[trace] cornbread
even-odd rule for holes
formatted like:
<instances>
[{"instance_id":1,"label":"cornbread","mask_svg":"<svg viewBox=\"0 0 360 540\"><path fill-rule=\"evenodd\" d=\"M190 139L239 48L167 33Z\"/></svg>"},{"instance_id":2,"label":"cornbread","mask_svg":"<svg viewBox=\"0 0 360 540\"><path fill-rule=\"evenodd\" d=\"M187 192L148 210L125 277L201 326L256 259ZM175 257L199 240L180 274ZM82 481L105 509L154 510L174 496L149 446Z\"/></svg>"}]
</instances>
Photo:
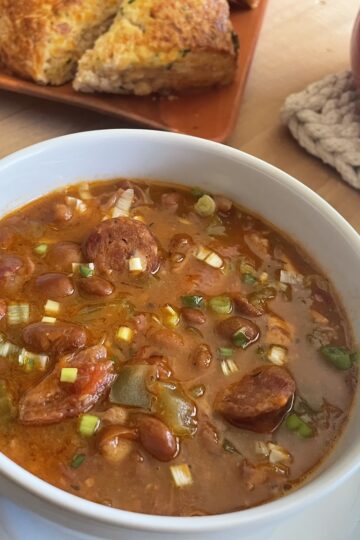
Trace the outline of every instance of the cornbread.
<instances>
[{"instance_id":1,"label":"cornbread","mask_svg":"<svg viewBox=\"0 0 360 540\"><path fill-rule=\"evenodd\" d=\"M217 84L225 85L233 79L236 65L237 53L237 37L233 31L229 16L229 8L227 0L125 0L109 30L97 40L93 48L87 51L80 60L74 84L75 89L84 92L108 92L108 93L145 95L154 92L180 91L189 88L205 87Z\"/></svg>"},{"instance_id":2,"label":"cornbread","mask_svg":"<svg viewBox=\"0 0 360 540\"><path fill-rule=\"evenodd\" d=\"M76 69L77 61L86 49L92 46L95 41L110 25L118 9L119 0L0 0L0 60L8 69L25 78L32 79L37 83L59 85L71 79Z\"/></svg>"}]
</instances>

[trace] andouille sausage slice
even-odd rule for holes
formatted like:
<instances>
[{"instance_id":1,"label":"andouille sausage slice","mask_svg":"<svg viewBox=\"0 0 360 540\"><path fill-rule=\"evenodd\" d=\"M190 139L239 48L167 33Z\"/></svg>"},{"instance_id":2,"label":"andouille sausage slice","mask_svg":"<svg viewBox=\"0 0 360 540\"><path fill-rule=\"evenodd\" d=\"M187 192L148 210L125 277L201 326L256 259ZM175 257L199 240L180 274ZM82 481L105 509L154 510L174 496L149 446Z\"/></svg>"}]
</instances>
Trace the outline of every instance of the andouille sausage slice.
<instances>
[{"instance_id":1,"label":"andouille sausage slice","mask_svg":"<svg viewBox=\"0 0 360 540\"><path fill-rule=\"evenodd\" d=\"M91 232L84 245L84 254L87 260L94 262L98 270L108 273L112 270L122 272L128 270L128 262L131 257L140 257L146 264L145 272L153 273L159 268L159 258L157 242L147 226L142 222L125 217L118 217L120 218L109 219L102 222Z\"/></svg>"},{"instance_id":2,"label":"andouille sausage slice","mask_svg":"<svg viewBox=\"0 0 360 540\"><path fill-rule=\"evenodd\" d=\"M95 346L61 358L54 368L39 384L27 391L20 401L19 406L19 419L21 423L38 425L55 423L67 418L74 417L89 410L101 397L111 384L115 377L113 370L113 363L106 359L107 353L106 348L102 346ZM77 377L75 383L64 383L60 381L61 369L65 367L77 368Z\"/></svg>"},{"instance_id":3,"label":"andouille sausage slice","mask_svg":"<svg viewBox=\"0 0 360 540\"><path fill-rule=\"evenodd\" d=\"M228 421L233 425L257 432L271 432L277 427L292 404L295 388L295 381L286 369L278 366L266 366L255 369L238 381L219 393L215 402L215 409Z\"/></svg>"},{"instance_id":4,"label":"andouille sausage slice","mask_svg":"<svg viewBox=\"0 0 360 540\"><path fill-rule=\"evenodd\" d=\"M59 354L74 351L85 346L87 338L86 331L81 327L74 324L59 321L53 324L40 322L32 323L24 328L22 336L25 346L27 349L36 353L52 353Z\"/></svg>"}]
</instances>

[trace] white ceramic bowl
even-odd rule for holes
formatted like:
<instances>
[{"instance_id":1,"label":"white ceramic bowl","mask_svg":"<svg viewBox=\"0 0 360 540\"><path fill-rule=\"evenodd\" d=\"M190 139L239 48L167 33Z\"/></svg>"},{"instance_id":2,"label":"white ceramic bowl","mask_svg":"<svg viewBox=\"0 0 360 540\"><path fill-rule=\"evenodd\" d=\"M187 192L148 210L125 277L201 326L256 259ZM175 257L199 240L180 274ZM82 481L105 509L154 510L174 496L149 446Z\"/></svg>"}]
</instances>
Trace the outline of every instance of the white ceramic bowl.
<instances>
[{"instance_id":1,"label":"white ceramic bowl","mask_svg":"<svg viewBox=\"0 0 360 540\"><path fill-rule=\"evenodd\" d=\"M107 179L119 176L160 179L198 186L228 196L268 220L287 233L317 261L335 285L353 325L356 341L360 343L360 237L340 215L311 190L281 171L251 156L219 144L186 136L161 132L134 130L111 130L76 134L44 142L11 155L0 162L0 216L58 187L83 180ZM102 538L135 540L156 539L173 535L180 540L193 538L202 539L250 539L256 537L266 538L266 531L282 519L303 508L336 488L360 466L360 404L358 400L345 433L338 445L314 478L295 492L283 498L249 510L216 516L185 518L152 516L116 510L81 499L51 486L24 470L4 456L0 454L0 489L2 493L53 521Z\"/></svg>"}]
</instances>

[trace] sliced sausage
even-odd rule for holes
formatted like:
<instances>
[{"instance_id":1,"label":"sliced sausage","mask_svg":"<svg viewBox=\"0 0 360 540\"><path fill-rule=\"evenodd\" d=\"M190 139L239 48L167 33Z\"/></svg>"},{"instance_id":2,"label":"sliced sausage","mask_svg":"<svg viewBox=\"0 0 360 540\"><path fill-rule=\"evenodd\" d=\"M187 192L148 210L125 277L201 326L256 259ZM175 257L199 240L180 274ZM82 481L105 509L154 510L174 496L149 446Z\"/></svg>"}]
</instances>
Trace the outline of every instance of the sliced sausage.
<instances>
[{"instance_id":1,"label":"sliced sausage","mask_svg":"<svg viewBox=\"0 0 360 540\"><path fill-rule=\"evenodd\" d=\"M145 450L158 460L166 462L176 457L179 450L179 443L177 438L171 432L165 423L154 417L148 416L141 419L138 426L139 434L139 440Z\"/></svg>"},{"instance_id":2,"label":"sliced sausage","mask_svg":"<svg viewBox=\"0 0 360 540\"><path fill-rule=\"evenodd\" d=\"M107 353L106 348L102 346L95 346L76 353L62 357L51 372L38 384L26 392L19 402L19 419L21 423L38 425L55 423L67 418L74 417L89 410L99 399L109 387L115 378L113 371L113 363L106 359ZM75 383L62 383L59 378L63 367L77 368L77 377Z\"/></svg>"},{"instance_id":3,"label":"sliced sausage","mask_svg":"<svg viewBox=\"0 0 360 540\"><path fill-rule=\"evenodd\" d=\"M21 258L16 255L5 253L0 255L0 279L8 279L6 278L14 279L15 275L23 266L23 262Z\"/></svg>"},{"instance_id":4,"label":"sliced sausage","mask_svg":"<svg viewBox=\"0 0 360 540\"><path fill-rule=\"evenodd\" d=\"M35 278L34 284L37 292L46 298L55 299L64 298L73 294L74 292L74 287L70 278L64 274L60 273L46 273L48 274L43 274Z\"/></svg>"},{"instance_id":5,"label":"sliced sausage","mask_svg":"<svg viewBox=\"0 0 360 540\"><path fill-rule=\"evenodd\" d=\"M36 353L48 353L59 354L67 352L71 352L77 349L85 346L87 337L84 329L71 323L61 322L57 322L53 324L38 322L26 326L23 331L22 337L26 348Z\"/></svg>"},{"instance_id":6,"label":"sliced sausage","mask_svg":"<svg viewBox=\"0 0 360 540\"><path fill-rule=\"evenodd\" d=\"M244 296L240 294L236 294L232 296L236 307L238 312L242 315L252 317L258 317L264 315L264 309L260 304L256 306L250 303L248 299Z\"/></svg>"},{"instance_id":7,"label":"sliced sausage","mask_svg":"<svg viewBox=\"0 0 360 540\"><path fill-rule=\"evenodd\" d=\"M257 432L272 432L280 423L292 404L295 390L295 384L294 380L286 369L276 366L266 366L254 370L235 383L219 393L215 402L215 409L228 421L233 425Z\"/></svg>"},{"instance_id":8,"label":"sliced sausage","mask_svg":"<svg viewBox=\"0 0 360 540\"><path fill-rule=\"evenodd\" d=\"M81 292L93 296L102 296L100 297L108 296L112 294L114 289L113 285L107 280L97 276L92 276L87 278L80 278L77 283Z\"/></svg>"},{"instance_id":9,"label":"sliced sausage","mask_svg":"<svg viewBox=\"0 0 360 540\"><path fill-rule=\"evenodd\" d=\"M182 317L189 323L195 325L201 325L205 323L206 321L206 315L199 309L185 307L181 309Z\"/></svg>"},{"instance_id":10,"label":"sliced sausage","mask_svg":"<svg viewBox=\"0 0 360 540\"><path fill-rule=\"evenodd\" d=\"M146 272L154 273L159 268L159 260L158 247L155 239L147 226L142 222L125 217L106 220L101 223L91 232L84 245L84 253L87 260L93 261L99 270L110 274L112 269L120 272L128 270L128 262L131 256L135 256L140 257L146 264Z\"/></svg>"},{"instance_id":11,"label":"sliced sausage","mask_svg":"<svg viewBox=\"0 0 360 540\"><path fill-rule=\"evenodd\" d=\"M80 263L82 259L82 254L80 245L74 242L69 242L65 241L63 242L59 242L50 247L49 251L47 255L47 260L53 269L67 272L72 270L72 263Z\"/></svg>"},{"instance_id":12,"label":"sliced sausage","mask_svg":"<svg viewBox=\"0 0 360 540\"><path fill-rule=\"evenodd\" d=\"M236 316L232 316L220 322L217 326L217 330L220 335L225 338L231 340L233 339L235 333L240 330L243 332L247 339L247 343L242 346L245 348L256 341L259 337L260 331L257 325L248 319Z\"/></svg>"}]
</instances>

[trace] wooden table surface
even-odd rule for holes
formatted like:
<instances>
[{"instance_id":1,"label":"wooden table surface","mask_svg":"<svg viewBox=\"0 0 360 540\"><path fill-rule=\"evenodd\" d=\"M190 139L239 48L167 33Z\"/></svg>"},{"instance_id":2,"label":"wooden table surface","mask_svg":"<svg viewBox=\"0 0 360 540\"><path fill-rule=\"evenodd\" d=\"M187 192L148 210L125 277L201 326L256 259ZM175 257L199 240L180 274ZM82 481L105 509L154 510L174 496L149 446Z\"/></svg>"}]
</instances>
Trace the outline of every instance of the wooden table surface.
<instances>
[{"instance_id":1,"label":"wooden table surface","mask_svg":"<svg viewBox=\"0 0 360 540\"><path fill-rule=\"evenodd\" d=\"M279 121L279 111L287 95L301 90L308 84L328 74L349 68L349 45L351 30L359 4L358 0L270 0L268 8L235 131L228 142L232 146L264 159L296 177L317 192L334 206L356 229L360 232L360 193L343 183L336 172L308 154L299 147ZM0 91L0 158L16 150L48 138L79 131L110 128L129 127L129 125L91 112Z\"/></svg>"}]
</instances>

